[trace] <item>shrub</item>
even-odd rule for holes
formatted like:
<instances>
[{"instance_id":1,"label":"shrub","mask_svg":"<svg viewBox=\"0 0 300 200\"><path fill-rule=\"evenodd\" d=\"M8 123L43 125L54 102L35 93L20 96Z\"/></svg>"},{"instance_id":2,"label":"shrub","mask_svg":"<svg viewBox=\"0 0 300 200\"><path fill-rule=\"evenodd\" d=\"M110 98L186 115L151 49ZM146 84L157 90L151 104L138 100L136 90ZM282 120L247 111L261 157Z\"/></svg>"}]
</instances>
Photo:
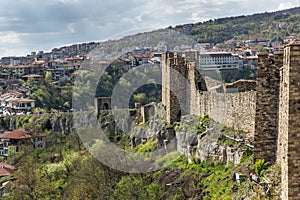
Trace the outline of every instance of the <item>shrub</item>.
<instances>
[{"instance_id":1,"label":"shrub","mask_svg":"<svg viewBox=\"0 0 300 200\"><path fill-rule=\"evenodd\" d=\"M269 162L265 162L265 160L263 159L259 159L261 160L258 160L254 163L253 168L254 169L257 176L260 176L266 173L267 168L269 164Z\"/></svg>"}]
</instances>

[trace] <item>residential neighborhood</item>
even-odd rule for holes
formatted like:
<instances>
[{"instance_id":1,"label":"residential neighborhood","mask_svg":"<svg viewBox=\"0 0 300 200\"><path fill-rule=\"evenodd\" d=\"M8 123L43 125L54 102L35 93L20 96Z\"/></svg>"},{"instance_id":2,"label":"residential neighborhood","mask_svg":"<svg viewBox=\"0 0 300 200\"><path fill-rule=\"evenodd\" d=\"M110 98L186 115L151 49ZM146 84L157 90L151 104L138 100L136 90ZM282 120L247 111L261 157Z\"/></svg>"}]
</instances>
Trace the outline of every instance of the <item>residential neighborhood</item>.
<instances>
[{"instance_id":1,"label":"residential neighborhood","mask_svg":"<svg viewBox=\"0 0 300 200\"><path fill-rule=\"evenodd\" d=\"M84 62L89 60L88 53L92 50L100 47L104 45L110 45L110 40L103 44L96 42L77 44L54 49L50 52L39 51L38 53L34 52L24 57L3 57L0 61L0 80L1 92L0 103L0 116L32 114L36 106L36 100L30 96L37 88L31 85L39 85L46 79L46 73L51 73L52 83L63 86L66 80L74 78ZM286 44L298 39L296 36L291 35L286 37L281 41L270 41L264 38L258 38L255 40L237 40L233 39L220 43L215 44L209 43L199 43L197 48L200 48L199 60L200 68L205 71L214 70L219 70L223 73L230 73L235 74L228 80L224 80L231 82L240 78L253 79L256 73L258 58L258 54L263 51L268 53L271 58L275 52L282 52ZM160 64L162 52L168 48L165 43L161 42L157 46L145 47L137 47L123 54L116 63L128 69L144 64ZM180 30L184 35L188 33L191 25ZM277 27L283 27L286 23L279 23ZM110 64L104 60L98 64ZM188 47L183 47L189 50L193 50L192 46ZM246 70L249 75L241 76ZM24 84L20 82L31 82L32 84Z\"/></svg>"}]
</instances>

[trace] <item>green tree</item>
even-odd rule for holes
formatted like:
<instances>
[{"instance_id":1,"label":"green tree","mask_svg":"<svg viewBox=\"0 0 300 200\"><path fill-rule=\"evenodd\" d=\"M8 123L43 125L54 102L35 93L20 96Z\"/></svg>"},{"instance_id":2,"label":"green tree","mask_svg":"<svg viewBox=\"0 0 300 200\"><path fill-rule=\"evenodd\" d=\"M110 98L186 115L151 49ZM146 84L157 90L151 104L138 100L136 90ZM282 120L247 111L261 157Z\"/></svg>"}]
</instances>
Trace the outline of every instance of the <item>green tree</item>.
<instances>
[{"instance_id":1,"label":"green tree","mask_svg":"<svg viewBox=\"0 0 300 200\"><path fill-rule=\"evenodd\" d=\"M15 175L17 179L14 181L12 186L9 192L10 192L10 198L13 199L28 199L32 200L47 199L51 199L53 198L55 193L54 188L51 187L50 184L49 180L44 172L39 169L35 160L32 159L27 157L26 159L23 159L19 166L18 170Z\"/></svg>"},{"instance_id":2,"label":"green tree","mask_svg":"<svg viewBox=\"0 0 300 200\"><path fill-rule=\"evenodd\" d=\"M154 200L159 199L163 199L163 196L165 188L164 186L157 183L158 182L153 182L150 174L143 177L142 175L137 175L131 174L127 176L123 176L119 182L117 184L115 188L114 194L112 199L122 200L125 199L129 199L136 200L145 199Z\"/></svg>"},{"instance_id":3,"label":"green tree","mask_svg":"<svg viewBox=\"0 0 300 200\"><path fill-rule=\"evenodd\" d=\"M46 84L47 82L48 84L52 83L53 76L51 72L49 71L47 71L45 77Z\"/></svg>"}]
</instances>

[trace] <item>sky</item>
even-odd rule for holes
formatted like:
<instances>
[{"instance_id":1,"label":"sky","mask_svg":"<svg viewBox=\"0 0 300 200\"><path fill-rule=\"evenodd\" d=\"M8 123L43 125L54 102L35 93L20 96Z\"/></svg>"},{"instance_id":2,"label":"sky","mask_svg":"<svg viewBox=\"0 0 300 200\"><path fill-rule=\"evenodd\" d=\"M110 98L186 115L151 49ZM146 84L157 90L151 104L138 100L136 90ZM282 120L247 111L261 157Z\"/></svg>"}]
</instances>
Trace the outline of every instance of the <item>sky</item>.
<instances>
[{"instance_id":1,"label":"sky","mask_svg":"<svg viewBox=\"0 0 300 200\"><path fill-rule=\"evenodd\" d=\"M235 16L274 11L300 6L300 0L290 0L287 2L279 0L266 1L258 0L154 0L92 0L1 0L0 9L0 57L9 56L25 56L33 51L38 51L42 50L47 52L54 48L77 43L107 40L134 33L141 32L183 24L192 23L223 17Z\"/></svg>"}]
</instances>

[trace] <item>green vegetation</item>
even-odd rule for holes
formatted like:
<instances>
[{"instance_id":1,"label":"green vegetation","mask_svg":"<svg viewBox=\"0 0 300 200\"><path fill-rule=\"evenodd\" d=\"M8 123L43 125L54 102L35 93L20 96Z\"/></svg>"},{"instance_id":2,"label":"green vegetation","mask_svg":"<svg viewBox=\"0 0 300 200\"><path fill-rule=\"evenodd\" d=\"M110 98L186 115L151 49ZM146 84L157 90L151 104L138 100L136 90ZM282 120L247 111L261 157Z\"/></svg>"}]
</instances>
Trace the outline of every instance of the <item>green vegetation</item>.
<instances>
[{"instance_id":1,"label":"green vegetation","mask_svg":"<svg viewBox=\"0 0 300 200\"><path fill-rule=\"evenodd\" d=\"M26 82L20 80L21 83L23 83L23 86L29 86L33 88L33 93L28 96L32 99L36 100L36 107L38 107L34 110L39 112L43 111L47 111L60 110L66 111L70 109L71 109L72 95L72 84L69 82L64 83L64 86L57 85L52 83L52 74L49 72L47 72L44 80L39 83L35 82L34 80L30 79Z\"/></svg>"},{"instance_id":2,"label":"green vegetation","mask_svg":"<svg viewBox=\"0 0 300 200\"><path fill-rule=\"evenodd\" d=\"M224 126L226 125L223 126L221 131L226 134L234 136L239 135L247 134L249 132L247 132L243 130L237 130L232 127L228 126Z\"/></svg>"},{"instance_id":3,"label":"green vegetation","mask_svg":"<svg viewBox=\"0 0 300 200\"><path fill-rule=\"evenodd\" d=\"M201 43L214 43L212 44L221 43L232 39L241 40L251 39L257 41L258 38L265 38L271 41L277 41L282 42L285 36L294 35L298 37L300 36L300 27L297 23L300 19L299 8L295 8L283 12L265 13L246 16L230 17L212 20L195 24L192 30L192 34L195 40ZM283 26L278 26L278 22L288 22Z\"/></svg>"},{"instance_id":4,"label":"green vegetation","mask_svg":"<svg viewBox=\"0 0 300 200\"><path fill-rule=\"evenodd\" d=\"M113 89L117 86L124 94L132 94L129 101L129 105L132 109L135 103L139 103L143 105L153 102L161 102L161 95L162 89L161 85L157 84L155 80L153 79L148 80L148 77L159 77L161 76L160 72L159 67L156 66L152 67L150 71L138 69L129 71L130 68L128 66L124 66L124 63L112 63L105 71L102 75L97 86L96 95L98 97L108 97L112 96ZM130 81L123 77L124 73L128 77L132 78L136 78L138 80L142 80L143 85L134 91L130 91L132 88L132 84ZM117 98L124 98L121 96Z\"/></svg>"},{"instance_id":5,"label":"green vegetation","mask_svg":"<svg viewBox=\"0 0 300 200\"><path fill-rule=\"evenodd\" d=\"M155 147L156 147L157 141L155 140L150 140L152 141L148 141L144 144L141 144L136 147L137 152L144 154L148 154L153 151L154 151Z\"/></svg>"},{"instance_id":6,"label":"green vegetation","mask_svg":"<svg viewBox=\"0 0 300 200\"><path fill-rule=\"evenodd\" d=\"M208 128L211 122L211 117L210 119L208 115L205 115L199 118L199 116L191 115L186 115L184 120L179 123L180 124L175 125L174 130L177 131L185 131L188 133L196 134L200 134L204 132L206 130L206 126Z\"/></svg>"},{"instance_id":7,"label":"green vegetation","mask_svg":"<svg viewBox=\"0 0 300 200\"><path fill-rule=\"evenodd\" d=\"M267 161L266 163L264 159L259 159L261 160L258 160L254 163L253 168L255 170L255 174L258 176L261 176L265 174L268 166L269 166L269 164Z\"/></svg>"},{"instance_id":8,"label":"green vegetation","mask_svg":"<svg viewBox=\"0 0 300 200\"><path fill-rule=\"evenodd\" d=\"M5 199L121 199L167 199L171 200L176 199L184 199L200 197L204 199L230 199L235 195L240 197L241 195L253 193L252 189L253 185L249 180L238 185L240 190L233 192L233 187L238 184L232 180L233 174L238 171L250 175L253 158L249 153L245 155L240 165L235 166L231 164L225 165L216 163L210 160L203 162L197 160L193 163L189 164L186 158L177 152L171 152L156 160L156 164L162 168L157 171L140 174L131 174L118 171L105 166L89 154L80 142L76 134L71 134L49 133L49 140L56 145L48 147L47 151L37 150L29 154L26 152L21 152L12 156L8 161L12 164L17 164L18 170L14 177L17 179L7 191L11 195ZM114 135L114 129L108 129L108 134L113 134L117 145L127 150L131 148L131 151L148 155L155 150L157 141L153 139L132 149L129 145L130 133ZM16 119L20 124L37 123L39 120L33 117L28 119L24 118ZM196 123L202 122L206 126L210 125L211 121L207 115L200 118L195 116ZM267 163L261 161L254 170L259 170L261 174L269 174L263 172ZM106 123L110 118L108 113L103 112L101 122ZM96 141L92 149L96 151L97 147L101 148L102 141ZM82 135L90 130L87 128L83 128L77 131ZM263 195L261 199L265 199Z\"/></svg>"}]
</instances>

